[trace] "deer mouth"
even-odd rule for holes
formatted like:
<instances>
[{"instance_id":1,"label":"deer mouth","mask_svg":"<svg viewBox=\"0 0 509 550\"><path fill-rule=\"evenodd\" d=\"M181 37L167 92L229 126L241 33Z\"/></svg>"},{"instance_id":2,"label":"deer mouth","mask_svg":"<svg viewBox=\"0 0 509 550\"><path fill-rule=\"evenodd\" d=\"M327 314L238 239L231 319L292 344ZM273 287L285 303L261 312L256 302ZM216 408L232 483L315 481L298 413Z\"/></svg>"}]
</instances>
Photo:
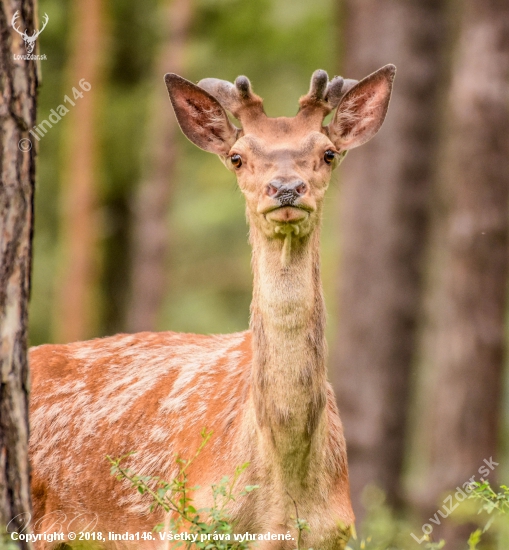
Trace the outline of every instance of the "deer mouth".
<instances>
[{"instance_id":1,"label":"deer mouth","mask_svg":"<svg viewBox=\"0 0 509 550\"><path fill-rule=\"evenodd\" d=\"M298 223L303 221L308 218L310 213L308 209L305 209L301 207L293 206L281 206L272 209L264 213L265 216L268 221L279 223Z\"/></svg>"}]
</instances>

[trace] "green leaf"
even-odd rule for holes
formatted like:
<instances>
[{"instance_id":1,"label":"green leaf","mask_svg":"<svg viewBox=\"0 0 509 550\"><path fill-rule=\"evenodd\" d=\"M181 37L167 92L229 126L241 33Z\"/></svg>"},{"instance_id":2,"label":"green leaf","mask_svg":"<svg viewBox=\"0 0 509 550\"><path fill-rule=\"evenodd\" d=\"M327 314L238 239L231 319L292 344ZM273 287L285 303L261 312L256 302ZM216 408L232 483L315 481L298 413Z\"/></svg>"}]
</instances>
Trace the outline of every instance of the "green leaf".
<instances>
[{"instance_id":1,"label":"green leaf","mask_svg":"<svg viewBox=\"0 0 509 550\"><path fill-rule=\"evenodd\" d=\"M482 533L483 532L479 529L478 529L472 533L471 534L468 540L469 550L476 550L479 543L481 539Z\"/></svg>"}]
</instances>

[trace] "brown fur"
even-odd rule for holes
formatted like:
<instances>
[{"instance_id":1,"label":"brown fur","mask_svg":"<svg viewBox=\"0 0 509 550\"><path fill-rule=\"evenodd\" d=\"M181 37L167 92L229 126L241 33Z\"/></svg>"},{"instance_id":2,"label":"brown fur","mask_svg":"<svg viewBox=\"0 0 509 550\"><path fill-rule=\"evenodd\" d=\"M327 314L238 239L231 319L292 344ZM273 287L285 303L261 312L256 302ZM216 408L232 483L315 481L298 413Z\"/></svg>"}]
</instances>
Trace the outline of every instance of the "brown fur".
<instances>
[{"instance_id":1,"label":"brown fur","mask_svg":"<svg viewBox=\"0 0 509 550\"><path fill-rule=\"evenodd\" d=\"M213 438L189 470L190 484L203 487L194 494L197 508L211 503L210 486L245 462L251 463L240 483L261 485L259 489L231 507L238 531L284 533L290 530L294 536L295 502L300 516L308 521L312 530L305 534L304 545L323 550L342 549L354 518L350 503L345 443L332 389L326 379L325 311L320 280L319 236L323 198L334 166L324 161L324 152L335 151L337 164L346 150L376 132L385 116L394 70L386 67L351 88L341 100L341 80L328 87L325 72L316 72L308 95L301 99L301 110L296 117L269 119L244 76L235 85L209 79L203 85L207 92L173 74L166 77L172 103L184 133L200 147L219 154L225 164L236 172L239 185L246 198L254 280L250 331L226 336L204 336L166 332L123 335L60 346L42 346L30 352L33 381L31 398L33 491L35 517L41 531L50 530L56 510L66 515L60 522L64 530L72 530L68 522L77 514L97 517L95 531L149 531L158 519L147 514L147 500L110 476L106 455L118 456L137 449L129 464L139 474L159 475L169 480L176 472L175 455L190 457L199 445L201 429L214 430ZM301 183L299 199L291 206L281 206L270 185ZM263 550L291 550L295 541L263 541L257 546ZM322 127L323 116L339 103L345 111L336 115L331 127ZM229 122L223 107L230 108L244 125L240 130ZM234 169L232 155L241 155L242 165ZM225 102L221 106L214 94Z\"/></svg>"}]
</instances>

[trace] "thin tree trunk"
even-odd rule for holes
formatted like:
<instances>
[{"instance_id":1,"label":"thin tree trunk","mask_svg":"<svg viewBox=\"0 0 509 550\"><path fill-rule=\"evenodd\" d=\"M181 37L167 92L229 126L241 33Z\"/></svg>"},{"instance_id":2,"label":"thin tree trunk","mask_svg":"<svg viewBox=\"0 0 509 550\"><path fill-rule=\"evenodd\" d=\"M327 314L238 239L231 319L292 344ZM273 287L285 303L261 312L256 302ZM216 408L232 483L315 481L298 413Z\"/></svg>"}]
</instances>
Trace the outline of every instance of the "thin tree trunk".
<instances>
[{"instance_id":1,"label":"thin tree trunk","mask_svg":"<svg viewBox=\"0 0 509 550\"><path fill-rule=\"evenodd\" d=\"M435 509L442 493L466 482L474 475L480 480L479 470L484 459L497 458L497 438L501 413L505 343L504 329L508 274L509 174L509 3L505 0L463 0L460 35L454 57L446 123L447 131L438 189L442 203L435 233L434 277L430 284L430 306L424 343L422 369L429 374L418 426L421 434L418 452L427 462L421 475L424 482L418 501L424 514ZM447 536L452 546L455 542L456 532L454 528ZM495 479L496 471L488 478Z\"/></svg>"},{"instance_id":2,"label":"thin tree trunk","mask_svg":"<svg viewBox=\"0 0 509 550\"><path fill-rule=\"evenodd\" d=\"M346 56L344 74L350 78L361 78L387 63L395 63L398 68L390 108L382 131L372 142L349 154L342 183L341 210L342 263L339 275L339 323L332 357L337 397L347 441L353 505L358 517L362 517L361 494L366 484L375 483L386 491L390 503L397 506L403 494L401 481L409 390L421 296L422 263L427 234L429 199L436 149L438 90L441 79L444 38L445 4L442 0L424 0L420 2L401 0L345 0Z\"/></svg>"},{"instance_id":3,"label":"thin tree trunk","mask_svg":"<svg viewBox=\"0 0 509 550\"><path fill-rule=\"evenodd\" d=\"M135 216L133 235L131 305L128 314L128 331L156 330L158 317L167 287L166 268L168 253L169 234L167 220L175 175L177 152L176 138L178 127L175 119L168 111L168 97L163 81L164 74L170 72L181 73L184 66L184 58L192 17L192 0L172 0L165 14L165 30L166 34L156 66L156 74L154 80L155 92L148 144L148 156L145 177L141 183L134 208Z\"/></svg>"},{"instance_id":4,"label":"thin tree trunk","mask_svg":"<svg viewBox=\"0 0 509 550\"><path fill-rule=\"evenodd\" d=\"M13 14L19 10L19 25L30 30L38 27L34 3L29 1L12 0L0 3L0 172L1 179L0 202L0 239L0 328L1 350L0 393L0 544L6 526L14 517L31 512L28 457L28 386L29 372L27 358L27 321L30 286L33 215L33 197L35 177L35 147L25 152L30 146L28 130L34 126L36 121L36 94L38 79L35 61L14 60L14 55L26 55L26 49L20 36L15 34L10 25ZM11 532L24 525L18 518L10 527ZM31 544L20 542L20 548L30 548Z\"/></svg>"},{"instance_id":5,"label":"thin tree trunk","mask_svg":"<svg viewBox=\"0 0 509 550\"><path fill-rule=\"evenodd\" d=\"M59 342L82 340L93 335L95 319L94 290L97 268L98 217L96 213L97 203L97 142L95 130L97 119L97 105L101 84L102 57L104 52L102 14L102 0L75 0L72 20L74 27L72 49L69 64L68 96L75 102L66 117L67 129L66 159L62 179L62 218L61 225L62 245L61 250L62 268L56 295L56 311L54 321L54 339ZM93 87L85 92L78 84L83 79ZM76 99L71 91L73 87L84 96Z\"/></svg>"}]
</instances>

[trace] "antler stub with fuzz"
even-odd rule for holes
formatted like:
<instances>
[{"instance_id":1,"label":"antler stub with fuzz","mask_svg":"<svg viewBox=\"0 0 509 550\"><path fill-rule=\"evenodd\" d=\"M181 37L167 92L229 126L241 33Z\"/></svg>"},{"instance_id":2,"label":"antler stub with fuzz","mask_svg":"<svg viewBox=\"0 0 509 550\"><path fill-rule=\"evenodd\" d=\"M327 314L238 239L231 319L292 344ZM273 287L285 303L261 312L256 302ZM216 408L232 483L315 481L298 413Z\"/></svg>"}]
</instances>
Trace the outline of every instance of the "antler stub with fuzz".
<instances>
[{"instance_id":1,"label":"antler stub with fuzz","mask_svg":"<svg viewBox=\"0 0 509 550\"><path fill-rule=\"evenodd\" d=\"M218 100L220 104L242 123L247 125L251 121L262 119L266 117L263 107L262 99L252 91L251 84L248 78L244 76L238 76L234 84L227 81L211 78L202 79L198 84L199 87L205 90Z\"/></svg>"}]
</instances>

